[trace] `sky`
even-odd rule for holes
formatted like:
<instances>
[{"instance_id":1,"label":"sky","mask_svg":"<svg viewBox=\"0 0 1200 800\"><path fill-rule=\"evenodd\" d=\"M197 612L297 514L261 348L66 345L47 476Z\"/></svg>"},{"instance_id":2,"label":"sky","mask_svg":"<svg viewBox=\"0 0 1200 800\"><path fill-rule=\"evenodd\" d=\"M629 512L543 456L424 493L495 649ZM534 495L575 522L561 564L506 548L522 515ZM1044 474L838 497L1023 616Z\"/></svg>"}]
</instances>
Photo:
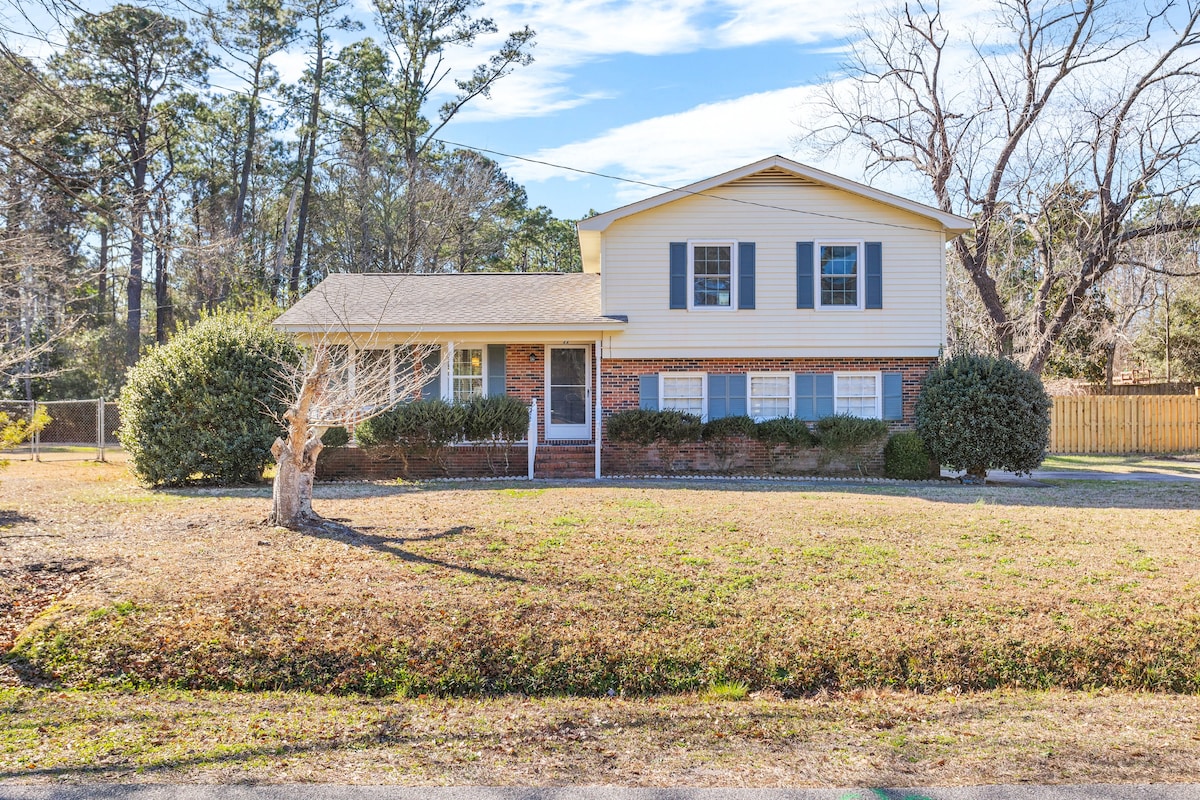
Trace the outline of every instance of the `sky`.
<instances>
[{"instance_id":1,"label":"sky","mask_svg":"<svg viewBox=\"0 0 1200 800\"><path fill-rule=\"evenodd\" d=\"M809 0L674 0L659 1L597 0L513 2L498 0L482 7L504 32L528 23L537 33L533 65L514 72L498 85L490 100L474 106L444 131L444 139L557 165L676 187L776 154L794 156L799 125L827 81L836 78L840 49L845 46L847 5ZM547 205L561 218L578 218L591 209L602 211L655 194L658 190L496 155L508 174L526 187L532 205Z\"/></svg>"}]
</instances>

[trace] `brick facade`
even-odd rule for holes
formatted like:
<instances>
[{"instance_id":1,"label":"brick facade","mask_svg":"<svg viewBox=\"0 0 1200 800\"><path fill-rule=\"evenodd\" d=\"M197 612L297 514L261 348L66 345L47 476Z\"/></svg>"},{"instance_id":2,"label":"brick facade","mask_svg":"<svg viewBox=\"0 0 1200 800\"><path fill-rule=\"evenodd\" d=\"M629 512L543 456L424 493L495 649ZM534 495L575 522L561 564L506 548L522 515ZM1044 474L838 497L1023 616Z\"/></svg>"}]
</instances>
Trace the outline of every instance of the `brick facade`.
<instances>
[{"instance_id":1,"label":"brick facade","mask_svg":"<svg viewBox=\"0 0 1200 800\"><path fill-rule=\"evenodd\" d=\"M820 448L792 450L777 445L770 454L762 443L750 439L739 442L733 455L722 458L704 443L687 444L668 454L656 447L632 448L628 444L612 442L605 436L602 445L602 474L722 473L812 475L880 474L882 470L882 442L844 460L833 460ZM922 381L937 362L936 358L906 358L606 359L601 363L601 387L604 416L639 407L641 375L677 371L729 374L756 372L825 373L844 372L896 372L903 374L903 420L889 423L891 431L912 429L915 403ZM448 448L443 467L415 457L406 462L395 452L338 448L321 454L317 477L322 480L353 478L388 479L398 478L522 476L527 472L526 445L512 448L506 470L494 451L491 465L486 447L464 445ZM545 440L546 348L544 344L508 344L505 356L506 393L529 405L535 398L539 405L537 439L539 446L535 473L537 477L590 477L595 471L587 465L595 455L590 443ZM590 348L593 391L595 387L595 345Z\"/></svg>"}]
</instances>

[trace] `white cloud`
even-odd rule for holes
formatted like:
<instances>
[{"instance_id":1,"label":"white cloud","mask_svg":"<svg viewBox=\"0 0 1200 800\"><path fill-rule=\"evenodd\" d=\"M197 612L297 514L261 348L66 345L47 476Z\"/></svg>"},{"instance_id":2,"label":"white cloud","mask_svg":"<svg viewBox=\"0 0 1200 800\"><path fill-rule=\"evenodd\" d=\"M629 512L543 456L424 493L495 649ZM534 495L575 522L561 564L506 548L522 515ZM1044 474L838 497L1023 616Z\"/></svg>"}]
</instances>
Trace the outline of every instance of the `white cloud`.
<instances>
[{"instance_id":1,"label":"white cloud","mask_svg":"<svg viewBox=\"0 0 1200 800\"><path fill-rule=\"evenodd\" d=\"M684 112L657 117L614 128L594 138L532 153L531 158L591 171L611 173L664 186L677 187L774 154L790 154L790 140L797 134L797 123L805 108L819 101L820 87L803 86L754 94L732 100L701 105ZM519 182L528 183L578 174L515 160L503 164L505 171ZM617 192L620 199L625 202L658 193L658 189L627 184Z\"/></svg>"}]
</instances>

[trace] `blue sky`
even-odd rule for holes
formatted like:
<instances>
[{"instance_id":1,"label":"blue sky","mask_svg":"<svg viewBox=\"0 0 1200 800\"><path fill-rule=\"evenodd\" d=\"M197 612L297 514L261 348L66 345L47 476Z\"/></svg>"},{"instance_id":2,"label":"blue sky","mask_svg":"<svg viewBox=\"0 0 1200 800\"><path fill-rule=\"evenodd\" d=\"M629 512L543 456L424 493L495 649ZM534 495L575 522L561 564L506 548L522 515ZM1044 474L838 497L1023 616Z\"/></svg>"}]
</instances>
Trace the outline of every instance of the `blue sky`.
<instances>
[{"instance_id":1,"label":"blue sky","mask_svg":"<svg viewBox=\"0 0 1200 800\"><path fill-rule=\"evenodd\" d=\"M445 139L528 158L675 187L775 154L795 156L794 140L829 80L836 80L840 50L846 45L848 15L875 11L884 0L855 0L845 3L782 0L486 0L479 13L493 18L502 33L471 52L454 54L455 63L467 68L483 59L489 45L526 23L537 32L534 63L503 79L490 100L475 105L444 131ZM548 205L560 217L577 218L591 208L606 210L657 192L651 189L495 156L512 177L526 186L532 204ZM859 180L855 166L825 162L817 164ZM960 9L977 9L983 0L955 0Z\"/></svg>"}]
</instances>

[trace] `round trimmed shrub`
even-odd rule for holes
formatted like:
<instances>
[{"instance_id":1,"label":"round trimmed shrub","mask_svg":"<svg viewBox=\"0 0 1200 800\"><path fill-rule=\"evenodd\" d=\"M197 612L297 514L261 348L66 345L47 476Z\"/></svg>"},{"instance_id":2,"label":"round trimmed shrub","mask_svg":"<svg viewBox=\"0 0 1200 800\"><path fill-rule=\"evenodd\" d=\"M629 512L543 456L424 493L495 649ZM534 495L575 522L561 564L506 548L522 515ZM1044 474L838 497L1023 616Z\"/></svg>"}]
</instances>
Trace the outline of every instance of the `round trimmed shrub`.
<instances>
[{"instance_id":1,"label":"round trimmed shrub","mask_svg":"<svg viewBox=\"0 0 1200 800\"><path fill-rule=\"evenodd\" d=\"M216 315L208 318L181 332L165 344L150 350L130 371L119 399L121 425L117 434L137 478L148 486L177 486L200 483L222 485L243 484L261 480L264 468L273 460L270 449L281 428L274 417L283 414L286 388L279 376L282 366L297 363L300 356L290 340L266 323L243 316Z\"/></svg>"},{"instance_id":2,"label":"round trimmed shrub","mask_svg":"<svg viewBox=\"0 0 1200 800\"><path fill-rule=\"evenodd\" d=\"M919 435L909 430L892 435L884 447L884 473L886 477L907 480L925 480L935 476L931 457Z\"/></svg>"},{"instance_id":3,"label":"round trimmed shrub","mask_svg":"<svg viewBox=\"0 0 1200 800\"><path fill-rule=\"evenodd\" d=\"M756 425L756 437L767 445L784 444L795 447L811 447L817 441L806 423L802 420L792 417L780 417L762 421Z\"/></svg>"},{"instance_id":4,"label":"round trimmed shrub","mask_svg":"<svg viewBox=\"0 0 1200 800\"><path fill-rule=\"evenodd\" d=\"M340 426L335 426L327 429L322 435L321 440L324 447L329 448L334 448L346 446L349 443L350 437L348 430L344 427Z\"/></svg>"},{"instance_id":5,"label":"round trimmed shrub","mask_svg":"<svg viewBox=\"0 0 1200 800\"><path fill-rule=\"evenodd\" d=\"M1021 474L1029 473L1041 463L1048 447L1051 403L1039 377L1007 359L977 355L960 355L946 361L933 370L926 379L916 406L916 430L933 458L950 469L966 471L971 477L983 479L989 469L1009 470Z\"/></svg>"}]
</instances>

